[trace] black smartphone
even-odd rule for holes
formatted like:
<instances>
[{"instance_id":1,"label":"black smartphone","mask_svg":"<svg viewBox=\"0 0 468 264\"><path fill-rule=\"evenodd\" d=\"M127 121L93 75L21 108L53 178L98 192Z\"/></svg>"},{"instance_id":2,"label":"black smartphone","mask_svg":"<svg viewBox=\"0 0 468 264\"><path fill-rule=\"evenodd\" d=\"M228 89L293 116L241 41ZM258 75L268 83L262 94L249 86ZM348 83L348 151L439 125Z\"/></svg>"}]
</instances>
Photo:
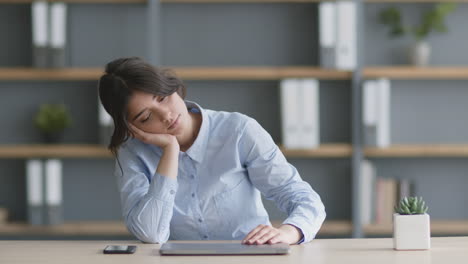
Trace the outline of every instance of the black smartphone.
<instances>
[{"instance_id":1,"label":"black smartphone","mask_svg":"<svg viewBox=\"0 0 468 264\"><path fill-rule=\"evenodd\" d=\"M136 246L128 245L107 245L103 251L104 254L133 254L136 250Z\"/></svg>"}]
</instances>

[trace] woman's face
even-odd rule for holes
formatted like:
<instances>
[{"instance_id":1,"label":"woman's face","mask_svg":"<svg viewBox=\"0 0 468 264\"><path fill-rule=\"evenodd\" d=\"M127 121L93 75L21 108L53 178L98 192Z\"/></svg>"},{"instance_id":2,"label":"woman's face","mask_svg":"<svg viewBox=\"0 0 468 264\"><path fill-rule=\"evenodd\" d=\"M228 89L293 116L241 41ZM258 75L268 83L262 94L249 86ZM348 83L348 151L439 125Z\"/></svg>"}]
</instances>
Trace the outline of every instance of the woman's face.
<instances>
[{"instance_id":1,"label":"woman's face","mask_svg":"<svg viewBox=\"0 0 468 264\"><path fill-rule=\"evenodd\" d=\"M162 134L181 135L188 121L189 115L185 104L182 98L175 92L169 96L159 96L136 90L131 97L128 104L128 121L140 129L149 133Z\"/></svg>"}]
</instances>

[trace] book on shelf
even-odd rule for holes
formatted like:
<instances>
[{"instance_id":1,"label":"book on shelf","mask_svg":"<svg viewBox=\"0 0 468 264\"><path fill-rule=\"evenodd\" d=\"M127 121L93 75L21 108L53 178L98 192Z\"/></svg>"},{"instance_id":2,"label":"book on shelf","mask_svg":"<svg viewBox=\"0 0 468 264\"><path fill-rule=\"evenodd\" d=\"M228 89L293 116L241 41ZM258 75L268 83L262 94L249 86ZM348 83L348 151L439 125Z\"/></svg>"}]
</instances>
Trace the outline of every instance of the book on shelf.
<instances>
[{"instance_id":1,"label":"book on shelf","mask_svg":"<svg viewBox=\"0 0 468 264\"><path fill-rule=\"evenodd\" d=\"M360 187L359 200L361 205L360 209L361 225L376 224L387 224L391 223L395 205L404 197L414 196L415 192L414 183L409 179L400 179L383 177L379 177L375 166L371 160L363 160L361 163L361 168Z\"/></svg>"},{"instance_id":2,"label":"book on shelf","mask_svg":"<svg viewBox=\"0 0 468 264\"><path fill-rule=\"evenodd\" d=\"M361 186L360 190L361 212L360 212L362 224L365 225L371 224L373 222L373 218L375 206L375 187L374 189L376 178L376 169L372 162L368 160L363 160L361 164L361 173L360 186Z\"/></svg>"},{"instance_id":3,"label":"book on shelf","mask_svg":"<svg viewBox=\"0 0 468 264\"><path fill-rule=\"evenodd\" d=\"M363 124L363 129L364 141L365 145L375 146L377 143L377 111L378 107L377 92L377 85L375 80L367 80L363 82L363 100L362 98L363 106L362 116Z\"/></svg>"},{"instance_id":4,"label":"book on shelf","mask_svg":"<svg viewBox=\"0 0 468 264\"><path fill-rule=\"evenodd\" d=\"M319 81L316 79L307 78L309 79L302 79L301 83L300 92L300 113L302 114L300 117L300 135L302 147L308 149L315 148L319 147L320 143L320 115L319 110L320 106L319 89Z\"/></svg>"},{"instance_id":5,"label":"book on shelf","mask_svg":"<svg viewBox=\"0 0 468 264\"><path fill-rule=\"evenodd\" d=\"M336 1L336 28L337 26L336 35L336 68L342 70L354 70L357 65L357 4L353 1L344 0L346 1Z\"/></svg>"},{"instance_id":6,"label":"book on shelf","mask_svg":"<svg viewBox=\"0 0 468 264\"><path fill-rule=\"evenodd\" d=\"M299 117L300 113L299 104L299 92L300 80L290 78L281 80L280 85L280 99L281 115L282 137L284 147L292 149L300 148L301 144L300 139Z\"/></svg>"},{"instance_id":7,"label":"book on shelf","mask_svg":"<svg viewBox=\"0 0 468 264\"><path fill-rule=\"evenodd\" d=\"M403 197L408 197L416 195L415 194L415 188L414 184L411 180L407 179L401 179L399 180L398 189L398 196L400 201Z\"/></svg>"},{"instance_id":8,"label":"book on shelf","mask_svg":"<svg viewBox=\"0 0 468 264\"><path fill-rule=\"evenodd\" d=\"M376 195L376 207L375 224L388 224L392 222L392 217L394 212L394 208L399 202L403 197L414 196L415 194L414 187L414 183L408 179L402 179L400 180L392 178L377 178Z\"/></svg>"},{"instance_id":9,"label":"book on shelf","mask_svg":"<svg viewBox=\"0 0 468 264\"><path fill-rule=\"evenodd\" d=\"M0 206L0 225L3 225L7 223L8 219L8 210L5 208L1 208Z\"/></svg>"},{"instance_id":10,"label":"book on shelf","mask_svg":"<svg viewBox=\"0 0 468 264\"><path fill-rule=\"evenodd\" d=\"M26 191L27 197L28 219L29 224L34 225L40 225L44 224L44 203L43 190L44 186L43 169L43 164L41 160L34 159L26 161Z\"/></svg>"},{"instance_id":11,"label":"book on shelf","mask_svg":"<svg viewBox=\"0 0 468 264\"><path fill-rule=\"evenodd\" d=\"M47 1L33 1L31 4L32 41L33 41L33 67L43 68L48 67L48 56L49 24L49 12L48 5Z\"/></svg>"},{"instance_id":12,"label":"book on shelf","mask_svg":"<svg viewBox=\"0 0 468 264\"><path fill-rule=\"evenodd\" d=\"M46 224L51 225L63 224L62 187L62 164L61 160L55 159L50 159L45 161L45 175L46 191L45 198Z\"/></svg>"},{"instance_id":13,"label":"book on shelf","mask_svg":"<svg viewBox=\"0 0 468 264\"><path fill-rule=\"evenodd\" d=\"M55 2L50 4L50 36L51 34L50 43L50 66L56 68L61 68L65 67L65 56L66 38L67 16L67 5L62 2Z\"/></svg>"},{"instance_id":14,"label":"book on shelf","mask_svg":"<svg viewBox=\"0 0 468 264\"><path fill-rule=\"evenodd\" d=\"M280 84L281 126L282 124L282 132L283 144L285 148L294 149L307 149L319 147L319 137L320 133L319 118L319 84L317 79L296 79L292 78L282 80Z\"/></svg>"},{"instance_id":15,"label":"book on shelf","mask_svg":"<svg viewBox=\"0 0 468 264\"><path fill-rule=\"evenodd\" d=\"M388 224L392 222L393 215L394 209L393 209L396 204L398 199L397 196L397 183L396 179L388 178L384 178L378 177L376 183L376 205L375 224Z\"/></svg>"},{"instance_id":16,"label":"book on shelf","mask_svg":"<svg viewBox=\"0 0 468 264\"><path fill-rule=\"evenodd\" d=\"M336 3L332 2L319 2L319 40L320 48L319 46L320 66L323 68L336 68L336 29Z\"/></svg>"},{"instance_id":17,"label":"book on shelf","mask_svg":"<svg viewBox=\"0 0 468 264\"><path fill-rule=\"evenodd\" d=\"M390 113L391 102L390 104L391 96L391 91L390 80L385 78L381 78L377 80L379 90L378 91L378 98L379 108L378 115L377 138L377 143L376 141L378 147L386 147L390 146Z\"/></svg>"},{"instance_id":18,"label":"book on shelf","mask_svg":"<svg viewBox=\"0 0 468 264\"><path fill-rule=\"evenodd\" d=\"M364 137L365 144L370 146L387 147L390 145L390 131L391 99L391 85L389 80L384 78L376 80L367 80L363 82L363 92L362 96L363 106L362 114Z\"/></svg>"}]
</instances>

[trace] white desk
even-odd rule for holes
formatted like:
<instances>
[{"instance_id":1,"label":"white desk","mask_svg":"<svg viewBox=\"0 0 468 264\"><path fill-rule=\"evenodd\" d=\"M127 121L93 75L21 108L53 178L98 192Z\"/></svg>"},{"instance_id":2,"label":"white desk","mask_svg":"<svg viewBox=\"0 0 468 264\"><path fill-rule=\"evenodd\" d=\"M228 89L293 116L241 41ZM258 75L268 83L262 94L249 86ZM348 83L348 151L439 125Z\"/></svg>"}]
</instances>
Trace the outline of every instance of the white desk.
<instances>
[{"instance_id":1,"label":"white desk","mask_svg":"<svg viewBox=\"0 0 468 264\"><path fill-rule=\"evenodd\" d=\"M25 263L38 264L42 263L59 264L75 263L86 264L110 263L114 264L125 263L137 264L142 263L193 263L208 264L213 263L220 264L229 263L242 264L246 263L267 264L290 264L353 263L370 263L374 264L397 263L409 263L413 264L432 263L450 264L459 263L468 263L468 237L449 237L445 238L432 238L432 248L427 251L393 251L392 246L392 239L317 239L308 244L292 246L291 254L283 256L160 256L158 252L159 244L144 244L134 241L5 241L0 241L0 264L21 264ZM102 249L108 244L132 244L137 245L137 253L130 255L102 255Z\"/></svg>"}]
</instances>

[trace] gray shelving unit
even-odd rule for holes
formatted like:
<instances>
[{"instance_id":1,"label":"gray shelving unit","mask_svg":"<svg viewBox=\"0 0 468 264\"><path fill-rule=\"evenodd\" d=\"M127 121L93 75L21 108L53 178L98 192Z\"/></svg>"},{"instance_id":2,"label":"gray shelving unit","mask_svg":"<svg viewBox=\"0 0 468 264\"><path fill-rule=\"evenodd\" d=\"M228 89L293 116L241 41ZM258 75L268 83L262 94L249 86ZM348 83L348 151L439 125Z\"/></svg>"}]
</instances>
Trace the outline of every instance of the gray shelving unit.
<instances>
[{"instance_id":1,"label":"gray shelving unit","mask_svg":"<svg viewBox=\"0 0 468 264\"><path fill-rule=\"evenodd\" d=\"M145 3L107 4L70 3L67 55L68 67L101 67L113 58L126 56L142 56L155 65L179 67L263 66L278 67L318 65L318 2L296 3L175 3L149 0ZM390 41L380 25L375 22L378 9L391 4L354 0L358 5L358 66L349 79L320 80L321 142L327 144L342 143L352 145L352 153L348 156L330 158L290 157L290 162L298 168L302 175L322 197L325 203L329 220L349 222L352 228L330 236L366 237L366 227L361 225L359 193L361 184L360 167L366 149L362 141L361 112L362 82L366 77L366 67L374 65L401 65L405 60L397 55L408 39ZM33 79L17 80L7 78L0 81L0 103L4 109L0 115L5 129L0 131L0 144L33 144L40 140L32 125L31 119L39 103L63 101L71 108L75 126L65 134L65 144L94 144L98 143L96 84L90 77L85 80L38 81ZM467 85L462 81L424 81L392 80L394 108L392 115L392 141L398 143L446 143L445 134L455 141L449 143L468 142L468 126L462 114L466 109L462 104L468 93L459 87ZM64 161L64 189L65 221L108 221L120 219L119 197L113 176L113 161L107 158L85 159L77 158ZM242 112L256 118L277 142L281 142L278 80L253 80L246 78L242 80L188 80L188 99L199 102L204 108ZM462 158L397 158L390 159L372 158L384 177L409 177L415 179L421 188L417 195L424 195L432 206L434 219L468 219L466 213L453 210L447 211L437 191L441 179L436 177L444 171L454 175L448 179L456 192L447 194L450 200L468 201L461 186L467 181L463 171L468 171ZM0 68L28 67L31 63L30 13L28 4L5 4L0 1L0 35L4 36L0 44ZM20 159L0 159L0 206L9 207L12 221L25 220L26 205L24 183L24 161ZM468 55L462 52L468 37L461 26L468 8L466 4L462 4L448 22L451 31L445 40L433 38L435 52L433 58L436 64L466 65ZM417 13L421 4L400 3L408 14ZM267 201L266 205L274 220L285 216ZM442 125L431 131L431 118L424 119L427 112ZM416 118L424 129L406 129ZM443 127L451 126L462 133L444 134ZM437 110L427 106L425 100L414 100L422 97L421 90L429 103L437 105ZM2 21L16 21L9 24Z\"/></svg>"}]
</instances>

